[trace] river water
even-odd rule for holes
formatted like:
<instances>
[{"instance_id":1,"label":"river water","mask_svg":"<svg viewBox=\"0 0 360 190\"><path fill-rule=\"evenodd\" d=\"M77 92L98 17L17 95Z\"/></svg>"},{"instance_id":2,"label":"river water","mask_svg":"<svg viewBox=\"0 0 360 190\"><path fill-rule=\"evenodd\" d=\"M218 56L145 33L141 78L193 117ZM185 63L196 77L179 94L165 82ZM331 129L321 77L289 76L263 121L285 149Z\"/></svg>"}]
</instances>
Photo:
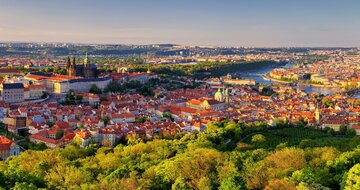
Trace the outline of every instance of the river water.
<instances>
[{"instance_id":1,"label":"river water","mask_svg":"<svg viewBox=\"0 0 360 190\"><path fill-rule=\"evenodd\" d=\"M279 84L274 81L272 81L265 79L260 75L265 74L276 68L282 68L280 67L268 67L262 69L249 71L245 72L238 72L234 75L241 78L247 78L255 80L257 83L261 83L267 85L272 85ZM324 88L308 86L295 86L295 88L299 88L304 89L305 92L310 93L315 92L313 93L318 93L326 95L333 94L341 91L340 89L330 88ZM283 68L287 68L292 67L295 65L293 63L289 63L281 67ZM358 96L359 99L360 97L360 95L356 95Z\"/></svg>"}]
</instances>

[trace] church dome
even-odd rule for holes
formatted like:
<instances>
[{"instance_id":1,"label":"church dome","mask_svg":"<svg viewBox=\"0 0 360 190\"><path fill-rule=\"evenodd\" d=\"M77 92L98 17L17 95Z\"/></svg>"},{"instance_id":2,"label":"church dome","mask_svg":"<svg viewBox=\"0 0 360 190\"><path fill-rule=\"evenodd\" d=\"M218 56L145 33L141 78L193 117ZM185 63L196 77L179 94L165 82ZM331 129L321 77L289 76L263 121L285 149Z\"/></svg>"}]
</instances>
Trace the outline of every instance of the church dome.
<instances>
[{"instance_id":1,"label":"church dome","mask_svg":"<svg viewBox=\"0 0 360 190\"><path fill-rule=\"evenodd\" d=\"M222 100L223 102L223 94L220 90L220 87L217 92L215 94L214 99L221 102Z\"/></svg>"}]
</instances>

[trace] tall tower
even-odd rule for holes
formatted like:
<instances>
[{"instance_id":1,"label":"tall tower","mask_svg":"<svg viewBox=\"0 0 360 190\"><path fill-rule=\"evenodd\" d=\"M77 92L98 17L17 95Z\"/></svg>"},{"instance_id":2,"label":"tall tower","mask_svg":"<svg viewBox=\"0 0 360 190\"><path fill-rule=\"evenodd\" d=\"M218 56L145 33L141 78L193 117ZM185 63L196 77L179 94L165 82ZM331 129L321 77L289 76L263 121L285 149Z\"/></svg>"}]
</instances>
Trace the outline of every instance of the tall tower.
<instances>
[{"instance_id":1,"label":"tall tower","mask_svg":"<svg viewBox=\"0 0 360 190\"><path fill-rule=\"evenodd\" d=\"M315 112L315 119L317 124L321 123L320 122L320 112L318 108L318 107L317 105Z\"/></svg>"},{"instance_id":2,"label":"tall tower","mask_svg":"<svg viewBox=\"0 0 360 190\"><path fill-rule=\"evenodd\" d=\"M86 51L86 55L84 59L84 77L87 78L91 78L92 76L92 72L91 70L89 61L87 52Z\"/></svg>"},{"instance_id":3,"label":"tall tower","mask_svg":"<svg viewBox=\"0 0 360 190\"><path fill-rule=\"evenodd\" d=\"M71 64L70 57L68 55L67 60L67 70L70 68Z\"/></svg>"},{"instance_id":4,"label":"tall tower","mask_svg":"<svg viewBox=\"0 0 360 190\"><path fill-rule=\"evenodd\" d=\"M67 71L67 75L69 76L73 76L73 71L72 67L73 69L73 64L72 64L69 56L68 55L67 62L67 66L66 67Z\"/></svg>"},{"instance_id":5,"label":"tall tower","mask_svg":"<svg viewBox=\"0 0 360 190\"><path fill-rule=\"evenodd\" d=\"M76 76L76 68L75 57L73 57L73 59L72 64L71 62L68 70L68 76ZM70 59L69 57L68 61L68 65L69 65Z\"/></svg>"},{"instance_id":6,"label":"tall tower","mask_svg":"<svg viewBox=\"0 0 360 190\"><path fill-rule=\"evenodd\" d=\"M227 87L225 90L225 101L227 106L229 106L229 91Z\"/></svg>"}]
</instances>

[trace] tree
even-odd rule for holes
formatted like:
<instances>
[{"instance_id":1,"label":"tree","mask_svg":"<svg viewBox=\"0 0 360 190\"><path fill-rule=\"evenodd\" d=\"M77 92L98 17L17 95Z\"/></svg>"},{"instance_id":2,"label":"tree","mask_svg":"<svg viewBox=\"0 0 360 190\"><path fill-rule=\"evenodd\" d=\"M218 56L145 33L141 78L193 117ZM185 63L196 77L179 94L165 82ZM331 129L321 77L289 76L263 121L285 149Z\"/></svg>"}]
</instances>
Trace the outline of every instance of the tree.
<instances>
[{"instance_id":1,"label":"tree","mask_svg":"<svg viewBox=\"0 0 360 190\"><path fill-rule=\"evenodd\" d=\"M307 149L306 152L306 159L307 157L309 167L314 168L312 167L316 167L325 168L328 162L335 160L340 154L340 153L336 148L332 147L315 147L317 148Z\"/></svg>"},{"instance_id":2,"label":"tree","mask_svg":"<svg viewBox=\"0 0 360 190\"><path fill-rule=\"evenodd\" d=\"M188 183L186 179L182 178L181 179L180 177L176 179L172 186L172 190L190 190L193 188L188 187L187 183Z\"/></svg>"},{"instance_id":3,"label":"tree","mask_svg":"<svg viewBox=\"0 0 360 190\"><path fill-rule=\"evenodd\" d=\"M57 131L55 139L56 138L57 139L61 139L63 137L64 133L65 132L61 129Z\"/></svg>"},{"instance_id":4,"label":"tree","mask_svg":"<svg viewBox=\"0 0 360 190\"><path fill-rule=\"evenodd\" d=\"M345 134L346 136L351 137L356 136L356 130L352 128L350 129L348 129Z\"/></svg>"},{"instance_id":5,"label":"tree","mask_svg":"<svg viewBox=\"0 0 360 190\"><path fill-rule=\"evenodd\" d=\"M143 116L144 117L141 117L137 119L136 120L134 123L143 123L147 121L147 118Z\"/></svg>"},{"instance_id":6,"label":"tree","mask_svg":"<svg viewBox=\"0 0 360 190\"><path fill-rule=\"evenodd\" d=\"M343 125L341 127L340 125L339 133L342 135L346 135L348 128L347 126Z\"/></svg>"},{"instance_id":7,"label":"tree","mask_svg":"<svg viewBox=\"0 0 360 190\"><path fill-rule=\"evenodd\" d=\"M106 115L103 119L105 125L106 125L110 122L110 118L107 116Z\"/></svg>"},{"instance_id":8,"label":"tree","mask_svg":"<svg viewBox=\"0 0 360 190\"><path fill-rule=\"evenodd\" d=\"M325 128L326 133L330 135L334 135L335 134L335 130L334 129L327 126Z\"/></svg>"},{"instance_id":9,"label":"tree","mask_svg":"<svg viewBox=\"0 0 360 190\"><path fill-rule=\"evenodd\" d=\"M200 188L199 185L201 185L201 188L206 188L215 184L219 183L216 177L217 169L224 161L226 159L225 155L218 151L213 149L201 148L197 148L197 149L183 153L184 154L179 154L173 159L168 160L160 165L158 169L164 178L174 181L178 178L181 177L189 181L187 184L190 188L196 189Z\"/></svg>"},{"instance_id":10,"label":"tree","mask_svg":"<svg viewBox=\"0 0 360 190\"><path fill-rule=\"evenodd\" d=\"M3 172L0 171L0 189L1 187L5 187L5 185L7 183L5 183L7 180L3 173ZM2 159L2 157L0 161L1 163Z\"/></svg>"},{"instance_id":11,"label":"tree","mask_svg":"<svg viewBox=\"0 0 360 190\"><path fill-rule=\"evenodd\" d=\"M300 170L294 171L291 177L292 180L298 183L303 182L310 183L308 184L317 183L321 181L321 176L316 175L312 168L304 168Z\"/></svg>"},{"instance_id":12,"label":"tree","mask_svg":"<svg viewBox=\"0 0 360 190\"><path fill-rule=\"evenodd\" d=\"M212 188L211 180L206 176L203 176L203 178L202 176L197 184L197 188L199 189L206 190L211 190Z\"/></svg>"},{"instance_id":13,"label":"tree","mask_svg":"<svg viewBox=\"0 0 360 190\"><path fill-rule=\"evenodd\" d=\"M66 96L65 100L65 104L70 105L74 105L75 103L75 92L71 90L70 90L68 94Z\"/></svg>"},{"instance_id":14,"label":"tree","mask_svg":"<svg viewBox=\"0 0 360 190\"><path fill-rule=\"evenodd\" d=\"M266 186L264 190L296 190L296 188L295 183L294 183L290 181L288 181L284 179L277 179L270 181L268 185Z\"/></svg>"},{"instance_id":15,"label":"tree","mask_svg":"<svg viewBox=\"0 0 360 190\"><path fill-rule=\"evenodd\" d=\"M330 188L322 186L321 184L313 183L314 184L309 184L304 182L300 182L298 186L297 187L296 186L297 190L331 190Z\"/></svg>"},{"instance_id":16,"label":"tree","mask_svg":"<svg viewBox=\"0 0 360 190\"><path fill-rule=\"evenodd\" d=\"M345 190L355 190L360 189L360 164L356 164L344 175L343 188Z\"/></svg>"},{"instance_id":17,"label":"tree","mask_svg":"<svg viewBox=\"0 0 360 190\"><path fill-rule=\"evenodd\" d=\"M252 136L251 142L256 146L259 146L263 145L266 140L266 137L264 135L260 134L255 134L257 135Z\"/></svg>"},{"instance_id":18,"label":"tree","mask_svg":"<svg viewBox=\"0 0 360 190\"><path fill-rule=\"evenodd\" d=\"M54 126L54 123L49 121L47 121L46 124L46 126L47 124L50 128Z\"/></svg>"},{"instance_id":19,"label":"tree","mask_svg":"<svg viewBox=\"0 0 360 190\"><path fill-rule=\"evenodd\" d=\"M91 173L88 171L83 170L71 165L67 167L64 163L60 163L56 165L56 166L49 170L45 177L45 178L48 182L48 187L52 189L80 189L81 184L84 184L91 181L92 180Z\"/></svg>"},{"instance_id":20,"label":"tree","mask_svg":"<svg viewBox=\"0 0 360 190\"><path fill-rule=\"evenodd\" d=\"M76 98L77 103L81 103L83 99L83 96L77 95Z\"/></svg>"},{"instance_id":21,"label":"tree","mask_svg":"<svg viewBox=\"0 0 360 190\"><path fill-rule=\"evenodd\" d=\"M46 72L47 73L52 71L52 69L48 67L46 67L45 69L44 67L44 72Z\"/></svg>"},{"instance_id":22,"label":"tree","mask_svg":"<svg viewBox=\"0 0 360 190\"><path fill-rule=\"evenodd\" d=\"M78 123L77 124L77 128L81 129L85 126L82 125L84 124L80 122Z\"/></svg>"},{"instance_id":23,"label":"tree","mask_svg":"<svg viewBox=\"0 0 360 190\"><path fill-rule=\"evenodd\" d=\"M263 189L267 184L267 182L273 179L277 178L281 178L289 176L295 171L304 168L306 165L305 155L304 150L297 148L285 148L278 151L273 152L267 156L264 160L257 163L257 167L250 167L248 171L244 174L244 178L247 183L248 187L251 189L259 188Z\"/></svg>"},{"instance_id":24,"label":"tree","mask_svg":"<svg viewBox=\"0 0 360 190\"><path fill-rule=\"evenodd\" d=\"M16 190L36 190L38 189L35 185L31 183L29 184L26 182L21 182L23 183L16 182L14 187L11 189Z\"/></svg>"},{"instance_id":25,"label":"tree","mask_svg":"<svg viewBox=\"0 0 360 190\"><path fill-rule=\"evenodd\" d=\"M90 89L89 92L90 93L97 94L101 94L102 92L103 91L99 88L98 87L96 84L92 84Z\"/></svg>"},{"instance_id":26,"label":"tree","mask_svg":"<svg viewBox=\"0 0 360 190\"><path fill-rule=\"evenodd\" d=\"M326 107L333 107L334 105L335 104L331 101L332 100L328 98L324 98L323 97L322 102Z\"/></svg>"},{"instance_id":27,"label":"tree","mask_svg":"<svg viewBox=\"0 0 360 190\"><path fill-rule=\"evenodd\" d=\"M221 182L219 189L222 190L246 190L246 185L244 181L240 175L234 175L227 178L222 181Z\"/></svg>"},{"instance_id":28,"label":"tree","mask_svg":"<svg viewBox=\"0 0 360 190\"><path fill-rule=\"evenodd\" d=\"M224 120L209 124L208 131L190 133L173 140L161 139L148 140L145 144L134 132L135 139L128 139L129 143L120 144L115 147L82 147L69 144L64 148L49 149L42 151L27 150L17 157L10 157L4 162L0 162L0 189L33 189L33 187L41 189L196 189L242 190L247 189L294 189L296 184L298 190L318 190L340 189L340 182L343 189L358 189L360 157L359 138L342 136L335 138L330 137L323 131L315 131L310 129L288 128L259 131L259 134L266 134L266 141L273 144L264 148L252 149L250 145L248 150L238 150L235 145L240 140L233 140L237 133L244 137L250 134L241 132L249 126L242 123ZM273 143L274 130L276 135L296 138L296 141L288 140L289 146L296 144L306 137L315 148L301 148L289 147L285 144L281 145L274 149L278 141ZM227 139L231 139L231 143L222 143ZM245 142L251 141L251 137L245 138ZM29 147L38 145L29 142ZM306 133L298 134L299 130ZM316 138L319 133L322 138ZM340 144L339 149L336 144Z\"/></svg>"},{"instance_id":29,"label":"tree","mask_svg":"<svg viewBox=\"0 0 360 190\"><path fill-rule=\"evenodd\" d=\"M282 143L281 143L276 146L276 150L280 150L285 148L288 147L288 143L286 142Z\"/></svg>"},{"instance_id":30,"label":"tree","mask_svg":"<svg viewBox=\"0 0 360 190\"><path fill-rule=\"evenodd\" d=\"M138 134L129 134L126 136L127 142L127 144L131 145L135 145L141 142L142 142L142 140Z\"/></svg>"},{"instance_id":31,"label":"tree","mask_svg":"<svg viewBox=\"0 0 360 190\"><path fill-rule=\"evenodd\" d=\"M44 187L44 180L39 177L32 174L26 170L18 168L11 167L4 171L5 180L6 179L5 183L8 188L14 187L17 182L21 182L21 183L25 182L26 184L23 185L30 184L28 185L32 184L38 187ZM21 184L17 185L20 186L21 186Z\"/></svg>"},{"instance_id":32,"label":"tree","mask_svg":"<svg viewBox=\"0 0 360 190\"><path fill-rule=\"evenodd\" d=\"M108 140L106 139L102 141L102 145L105 147L111 147L111 142Z\"/></svg>"}]
</instances>

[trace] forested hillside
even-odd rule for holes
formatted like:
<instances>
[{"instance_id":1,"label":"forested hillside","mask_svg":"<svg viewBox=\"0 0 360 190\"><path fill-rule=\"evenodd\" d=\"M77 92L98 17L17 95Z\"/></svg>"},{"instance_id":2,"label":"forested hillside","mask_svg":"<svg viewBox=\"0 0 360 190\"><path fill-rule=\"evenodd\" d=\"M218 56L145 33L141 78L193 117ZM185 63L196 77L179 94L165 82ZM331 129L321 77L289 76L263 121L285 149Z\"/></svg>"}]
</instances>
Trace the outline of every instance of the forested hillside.
<instances>
[{"instance_id":1,"label":"forested hillside","mask_svg":"<svg viewBox=\"0 0 360 190\"><path fill-rule=\"evenodd\" d=\"M353 190L360 189L360 138L346 133L334 133L328 130L318 130L305 128L301 125L282 124L277 128L269 128L260 123L248 125L231 121L224 121L209 124L206 132L195 133L179 136L172 140L160 139L145 142L131 140L131 144L125 145L121 144L113 148L107 147L93 147L81 148L74 144L61 149L38 151L25 151L18 157L12 157L5 161L0 163L0 186L5 189L35 189L39 188L52 189L184 189L220 189L225 190L248 189L299 189L303 190L324 189L342 189Z\"/></svg>"}]
</instances>

